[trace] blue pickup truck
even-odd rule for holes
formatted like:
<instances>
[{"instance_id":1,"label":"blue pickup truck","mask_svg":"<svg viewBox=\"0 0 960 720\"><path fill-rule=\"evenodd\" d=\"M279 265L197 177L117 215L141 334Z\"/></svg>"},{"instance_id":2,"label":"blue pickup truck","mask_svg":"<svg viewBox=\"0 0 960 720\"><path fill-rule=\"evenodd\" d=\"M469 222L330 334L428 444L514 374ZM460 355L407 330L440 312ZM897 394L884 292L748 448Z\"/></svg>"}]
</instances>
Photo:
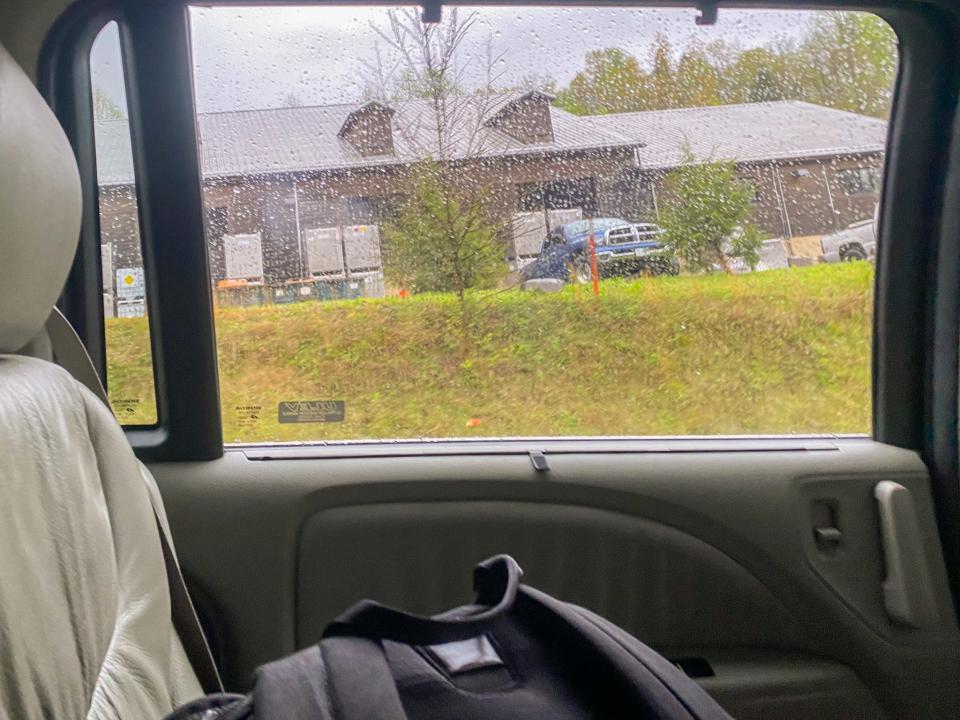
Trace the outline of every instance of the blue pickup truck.
<instances>
[{"instance_id":1,"label":"blue pickup truck","mask_svg":"<svg viewBox=\"0 0 960 720\"><path fill-rule=\"evenodd\" d=\"M625 276L643 273L677 275L680 268L675 258L665 253L660 239L661 229L653 224L634 223L618 218L596 218L591 221L582 220L569 223L553 230L544 241L539 256L521 270L522 280L557 279L565 281L590 282L591 276L589 249L589 238L591 230L595 236L598 272L601 277Z\"/></svg>"}]
</instances>

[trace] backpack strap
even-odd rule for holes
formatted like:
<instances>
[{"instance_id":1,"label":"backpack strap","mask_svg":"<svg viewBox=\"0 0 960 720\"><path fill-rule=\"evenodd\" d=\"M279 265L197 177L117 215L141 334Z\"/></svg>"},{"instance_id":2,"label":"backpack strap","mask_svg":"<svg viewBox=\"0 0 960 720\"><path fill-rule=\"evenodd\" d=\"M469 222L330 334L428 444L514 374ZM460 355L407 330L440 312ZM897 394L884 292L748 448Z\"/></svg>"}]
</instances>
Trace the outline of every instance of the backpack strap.
<instances>
[{"instance_id":1,"label":"backpack strap","mask_svg":"<svg viewBox=\"0 0 960 720\"><path fill-rule=\"evenodd\" d=\"M512 608L518 592L522 572L516 562L508 555L498 555L479 563L474 570L475 604L437 617L416 616L369 600L361 601L350 608L327 627L319 647L328 684L329 698L337 720L407 720L381 641L388 640L409 645L435 645L478 637L482 635Z\"/></svg>"},{"instance_id":2,"label":"backpack strap","mask_svg":"<svg viewBox=\"0 0 960 720\"><path fill-rule=\"evenodd\" d=\"M394 679L380 642L366 638L341 636L325 638L319 645L326 671L330 693L330 701L334 708L336 720L407 720Z\"/></svg>"},{"instance_id":3,"label":"backpack strap","mask_svg":"<svg viewBox=\"0 0 960 720\"><path fill-rule=\"evenodd\" d=\"M608 663L616 674L626 679L634 698L628 706L647 707L650 711L650 717L690 720L733 720L708 693L675 665L619 627L584 608L557 600L533 588L522 586L518 601L523 603L525 610L532 610L541 616L550 618L549 626L553 628L556 642L565 644L568 652L582 652L586 649Z\"/></svg>"},{"instance_id":4,"label":"backpack strap","mask_svg":"<svg viewBox=\"0 0 960 720\"><path fill-rule=\"evenodd\" d=\"M285 720L335 720L336 716L332 704L330 684L326 666L321 656L319 645L313 645L296 653L260 666L256 671L252 698L257 717L269 720L273 718Z\"/></svg>"},{"instance_id":5,"label":"backpack strap","mask_svg":"<svg viewBox=\"0 0 960 720\"><path fill-rule=\"evenodd\" d=\"M507 555L497 555L478 564L474 571L475 603L435 618L411 614L368 600L358 602L334 620L325 630L324 637L350 636L392 641L412 645L434 645L471 639L487 633L495 622L505 615L512 607L518 592L522 571L514 559Z\"/></svg>"}]
</instances>

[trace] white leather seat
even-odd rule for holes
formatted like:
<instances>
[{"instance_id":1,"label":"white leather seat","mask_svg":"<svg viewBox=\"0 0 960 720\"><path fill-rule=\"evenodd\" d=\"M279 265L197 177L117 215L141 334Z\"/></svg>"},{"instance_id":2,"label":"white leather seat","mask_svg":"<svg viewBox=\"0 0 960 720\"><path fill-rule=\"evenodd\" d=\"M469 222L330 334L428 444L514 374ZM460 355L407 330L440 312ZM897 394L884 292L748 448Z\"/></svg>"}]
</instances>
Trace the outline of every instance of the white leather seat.
<instances>
[{"instance_id":1,"label":"white leather seat","mask_svg":"<svg viewBox=\"0 0 960 720\"><path fill-rule=\"evenodd\" d=\"M72 152L54 116L12 58L0 46L0 718L15 720L116 718L154 720L202 692L171 620L171 600L162 547L151 501L152 479L137 461L112 413L94 394L51 361L15 354L25 347L46 348L43 327L60 292L75 252L81 215L79 179Z\"/></svg>"}]
</instances>

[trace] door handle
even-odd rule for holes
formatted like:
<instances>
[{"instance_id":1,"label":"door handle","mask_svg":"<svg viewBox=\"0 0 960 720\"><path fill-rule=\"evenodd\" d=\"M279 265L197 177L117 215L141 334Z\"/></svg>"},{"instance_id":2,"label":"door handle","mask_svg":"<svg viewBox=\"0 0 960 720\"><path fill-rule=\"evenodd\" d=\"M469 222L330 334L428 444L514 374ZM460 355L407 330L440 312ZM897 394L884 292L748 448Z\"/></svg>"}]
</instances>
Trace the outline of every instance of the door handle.
<instances>
[{"instance_id":1,"label":"door handle","mask_svg":"<svg viewBox=\"0 0 960 720\"><path fill-rule=\"evenodd\" d=\"M920 525L913 497L907 487L892 481L881 481L873 488L879 514L880 528L886 567L886 576L882 584L885 609L891 619L908 626L919 629L937 626L940 620L933 588L932 579L923 545Z\"/></svg>"}]
</instances>

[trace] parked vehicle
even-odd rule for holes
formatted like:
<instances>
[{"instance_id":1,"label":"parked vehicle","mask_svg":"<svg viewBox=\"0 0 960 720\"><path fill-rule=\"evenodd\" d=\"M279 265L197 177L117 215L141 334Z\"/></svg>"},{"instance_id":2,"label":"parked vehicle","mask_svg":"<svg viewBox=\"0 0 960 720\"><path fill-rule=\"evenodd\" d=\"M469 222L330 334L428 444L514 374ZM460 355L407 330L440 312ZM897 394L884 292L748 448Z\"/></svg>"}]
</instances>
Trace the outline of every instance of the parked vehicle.
<instances>
[{"instance_id":1,"label":"parked vehicle","mask_svg":"<svg viewBox=\"0 0 960 720\"><path fill-rule=\"evenodd\" d=\"M843 230L824 237L821 242L823 251L822 258L824 262L844 262L870 259L876 257L876 242L875 219L871 218L853 224Z\"/></svg>"},{"instance_id":2,"label":"parked vehicle","mask_svg":"<svg viewBox=\"0 0 960 720\"><path fill-rule=\"evenodd\" d=\"M591 231L595 236L598 271L601 277L626 276L647 272L653 274L678 274L679 266L675 258L665 252L659 238L663 231L655 224L632 222L618 218L598 218L568 223L552 231L544 241L538 258L522 270L523 280L545 279L549 278L587 282L591 280L589 241Z\"/></svg>"}]
</instances>

